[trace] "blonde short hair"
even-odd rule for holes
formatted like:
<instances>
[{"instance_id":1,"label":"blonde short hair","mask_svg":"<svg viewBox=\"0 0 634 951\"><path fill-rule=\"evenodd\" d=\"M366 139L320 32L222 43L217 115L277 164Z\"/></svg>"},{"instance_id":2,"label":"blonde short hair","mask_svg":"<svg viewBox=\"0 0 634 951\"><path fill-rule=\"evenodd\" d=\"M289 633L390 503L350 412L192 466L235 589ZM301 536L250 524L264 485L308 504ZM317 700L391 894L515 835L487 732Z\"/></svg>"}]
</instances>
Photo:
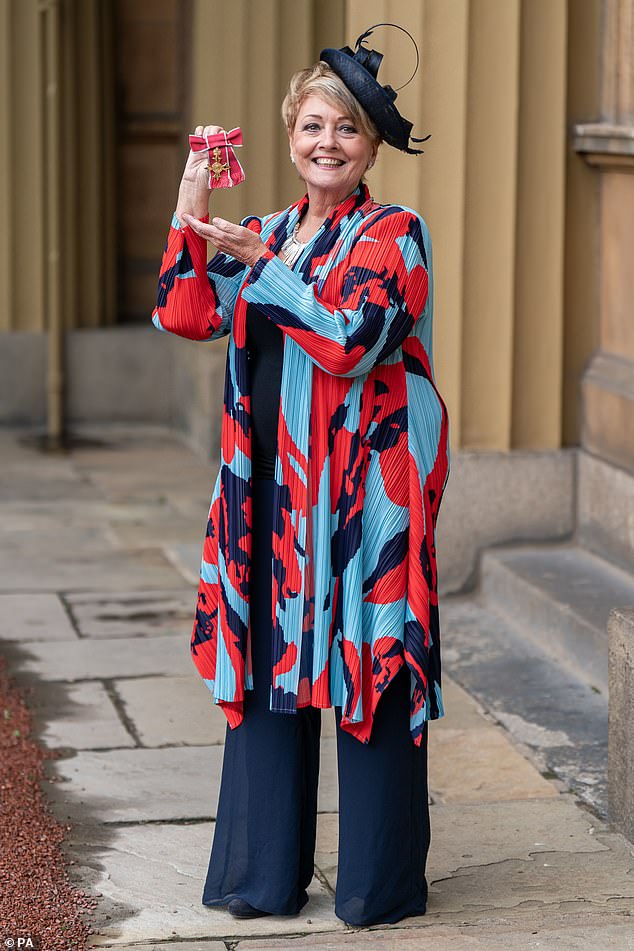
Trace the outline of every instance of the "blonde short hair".
<instances>
[{"instance_id":1,"label":"blonde short hair","mask_svg":"<svg viewBox=\"0 0 634 951\"><path fill-rule=\"evenodd\" d=\"M289 136L293 134L298 115L304 99L311 95L317 95L334 105L344 108L354 122L372 141L373 145L379 145L382 140L378 131L367 113L331 67L322 60L314 65L296 72L290 79L288 90L283 102L281 111Z\"/></svg>"}]
</instances>

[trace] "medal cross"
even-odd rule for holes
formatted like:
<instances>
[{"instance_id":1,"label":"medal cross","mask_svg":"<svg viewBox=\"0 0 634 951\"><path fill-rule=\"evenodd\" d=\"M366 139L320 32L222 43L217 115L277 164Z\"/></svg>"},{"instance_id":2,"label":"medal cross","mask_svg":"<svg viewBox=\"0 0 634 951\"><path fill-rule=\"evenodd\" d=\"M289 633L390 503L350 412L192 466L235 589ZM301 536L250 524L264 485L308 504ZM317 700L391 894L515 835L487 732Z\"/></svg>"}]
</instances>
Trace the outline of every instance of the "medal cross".
<instances>
[{"instance_id":1,"label":"medal cross","mask_svg":"<svg viewBox=\"0 0 634 951\"><path fill-rule=\"evenodd\" d=\"M213 150L213 163L207 165L207 169L213 174L215 181L219 180L223 171L229 171L229 163L223 164L220 160L221 151L219 147L215 147Z\"/></svg>"}]
</instances>

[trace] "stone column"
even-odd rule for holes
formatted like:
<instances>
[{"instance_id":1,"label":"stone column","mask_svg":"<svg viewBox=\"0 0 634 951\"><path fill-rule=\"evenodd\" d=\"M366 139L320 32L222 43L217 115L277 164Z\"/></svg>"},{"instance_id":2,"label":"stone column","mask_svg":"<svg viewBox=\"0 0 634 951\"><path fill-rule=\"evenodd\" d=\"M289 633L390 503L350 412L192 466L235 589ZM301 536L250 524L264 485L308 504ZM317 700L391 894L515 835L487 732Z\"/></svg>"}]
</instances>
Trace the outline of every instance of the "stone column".
<instances>
[{"instance_id":1,"label":"stone column","mask_svg":"<svg viewBox=\"0 0 634 951\"><path fill-rule=\"evenodd\" d=\"M609 812L612 823L630 839L634 842L634 734L631 728L631 711L634 692L634 607L611 610L608 624L609 648L609 735L608 758Z\"/></svg>"},{"instance_id":2,"label":"stone column","mask_svg":"<svg viewBox=\"0 0 634 951\"><path fill-rule=\"evenodd\" d=\"M581 386L581 443L583 448L607 461L634 472L634 324L632 318L632 302L634 298L634 113L634 0L605 0L603 8L603 42L601 104L602 118L597 122L578 124L574 129L573 146L600 175L600 209L597 240L599 263L599 346L584 373ZM594 251L588 248L589 265Z\"/></svg>"},{"instance_id":3,"label":"stone column","mask_svg":"<svg viewBox=\"0 0 634 951\"><path fill-rule=\"evenodd\" d=\"M574 130L574 146L601 178L596 247L588 250L589 262L598 251L599 282L598 347L586 369L581 382L581 446L596 458L581 453L580 465L579 537L596 541L597 531L591 526L598 523L612 555L616 552L632 565L632 532L614 532L615 523L629 526L634 469L634 329L631 310L634 297L634 43L634 0L604 0L602 12L601 120L577 125ZM631 607L612 610L608 625L609 649L609 746L608 767L609 813L612 823L629 837L634 836L634 795L632 742L634 611ZM588 487L593 470L595 491L589 492Z\"/></svg>"}]
</instances>

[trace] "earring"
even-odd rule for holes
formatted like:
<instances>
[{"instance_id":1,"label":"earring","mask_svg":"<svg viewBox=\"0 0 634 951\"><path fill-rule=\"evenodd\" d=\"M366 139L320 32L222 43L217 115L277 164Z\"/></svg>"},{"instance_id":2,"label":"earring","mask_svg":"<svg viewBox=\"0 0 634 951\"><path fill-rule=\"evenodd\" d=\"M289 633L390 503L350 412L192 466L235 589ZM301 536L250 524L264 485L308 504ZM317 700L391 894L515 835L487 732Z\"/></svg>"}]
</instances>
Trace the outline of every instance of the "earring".
<instances>
[{"instance_id":1,"label":"earring","mask_svg":"<svg viewBox=\"0 0 634 951\"><path fill-rule=\"evenodd\" d=\"M290 159L293 165L294 163L295 165L295 159L292 153L290 153Z\"/></svg>"}]
</instances>

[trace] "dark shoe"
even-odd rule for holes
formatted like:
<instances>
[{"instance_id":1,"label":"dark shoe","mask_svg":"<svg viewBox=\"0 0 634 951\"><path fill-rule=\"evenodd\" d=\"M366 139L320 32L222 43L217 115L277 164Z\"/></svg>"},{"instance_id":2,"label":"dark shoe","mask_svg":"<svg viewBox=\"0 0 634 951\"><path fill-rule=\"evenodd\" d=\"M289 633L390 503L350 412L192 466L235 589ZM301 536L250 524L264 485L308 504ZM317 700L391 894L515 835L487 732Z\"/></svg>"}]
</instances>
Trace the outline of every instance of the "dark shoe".
<instances>
[{"instance_id":1,"label":"dark shoe","mask_svg":"<svg viewBox=\"0 0 634 951\"><path fill-rule=\"evenodd\" d=\"M270 915L272 913L255 908L241 898L238 897L231 900L228 904L227 908L231 915L236 918L245 919L253 918Z\"/></svg>"}]
</instances>

